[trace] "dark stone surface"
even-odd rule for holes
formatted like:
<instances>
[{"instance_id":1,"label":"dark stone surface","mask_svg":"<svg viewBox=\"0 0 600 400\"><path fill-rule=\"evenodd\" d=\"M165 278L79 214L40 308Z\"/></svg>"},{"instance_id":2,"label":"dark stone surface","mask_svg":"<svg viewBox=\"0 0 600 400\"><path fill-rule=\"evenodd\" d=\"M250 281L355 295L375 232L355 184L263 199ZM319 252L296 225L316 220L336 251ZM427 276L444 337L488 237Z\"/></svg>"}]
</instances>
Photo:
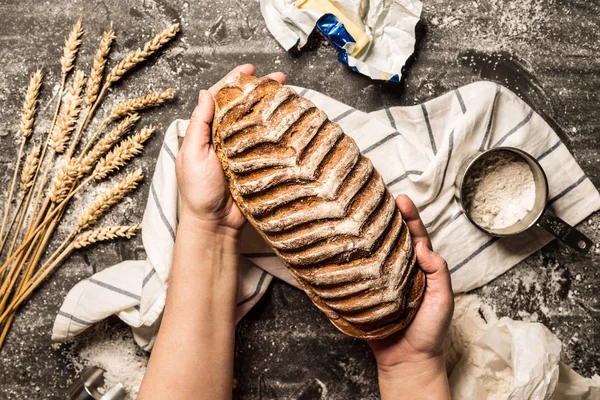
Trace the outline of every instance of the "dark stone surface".
<instances>
[{"instance_id":1,"label":"dark stone surface","mask_svg":"<svg viewBox=\"0 0 600 400\"><path fill-rule=\"evenodd\" d=\"M28 73L41 65L46 76L37 135L48 126L64 36L79 15L84 14L86 33L78 65L87 70L102 30L112 23L118 35L118 44L111 58L116 60L173 21L182 21L183 34L165 53L131 75L109 95L101 113L125 98L170 86L179 89L178 101L143 117L165 129L173 118L188 118L199 90L209 86L238 63L254 63L260 75L278 69L289 75L289 83L315 89L367 112L389 105L413 105L479 79L496 80L518 93L551 123L597 188L600 184L598 133L600 129L599 3L567 0L481 0L476 2L426 0L417 50L402 84L374 82L339 65L333 47L316 36L300 55L286 54L267 31L256 2L225 0L213 2L181 2L161 0L76 2L61 0L52 2L0 0L0 103L0 202L4 202L18 142L18 117ZM236 346L236 392L239 398L319 398L325 389L331 399L377 398L375 364L366 344L338 333L300 291L276 282L254 310L239 325ZM555 241L476 293L495 306L500 316L544 322L564 342L563 359L585 376L600 372L600 299L596 289L600 276L599 248L586 257L574 255ZM129 242L110 243L73 255L42 287L18 316L0 356L0 399L64 398L64 391L75 374L72 358L73 345L52 346L50 335L54 316L68 290L81 279L121 260L141 256L139 239ZM133 197L110 214L109 221L121 223L140 220L149 188L147 180ZM157 138L150 142L143 159L137 161L150 177L161 140ZM596 214L580 227L594 242L600 242L600 217ZM84 204L93 194L83 193L76 204ZM58 233L57 240L69 230L69 220ZM111 319L122 332L128 329Z\"/></svg>"}]
</instances>

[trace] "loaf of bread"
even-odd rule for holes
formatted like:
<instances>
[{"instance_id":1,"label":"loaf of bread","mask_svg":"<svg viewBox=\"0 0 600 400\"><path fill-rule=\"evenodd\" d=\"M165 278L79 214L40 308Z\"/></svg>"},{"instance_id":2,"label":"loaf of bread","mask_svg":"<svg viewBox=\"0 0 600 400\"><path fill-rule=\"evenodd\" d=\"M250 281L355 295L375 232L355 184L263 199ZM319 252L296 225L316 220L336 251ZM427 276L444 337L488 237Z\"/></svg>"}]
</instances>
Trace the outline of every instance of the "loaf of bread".
<instances>
[{"instance_id":1,"label":"loaf of bread","mask_svg":"<svg viewBox=\"0 0 600 400\"><path fill-rule=\"evenodd\" d=\"M311 102L274 80L239 74L229 79L215 96L216 108L212 128L212 141L228 180L232 196L248 220L270 245L317 307L322 310L337 328L350 336L366 339L383 338L407 326L419 307L425 287L425 276L417 265L410 234L390 192L369 159L362 156L355 142Z\"/></svg>"}]
</instances>

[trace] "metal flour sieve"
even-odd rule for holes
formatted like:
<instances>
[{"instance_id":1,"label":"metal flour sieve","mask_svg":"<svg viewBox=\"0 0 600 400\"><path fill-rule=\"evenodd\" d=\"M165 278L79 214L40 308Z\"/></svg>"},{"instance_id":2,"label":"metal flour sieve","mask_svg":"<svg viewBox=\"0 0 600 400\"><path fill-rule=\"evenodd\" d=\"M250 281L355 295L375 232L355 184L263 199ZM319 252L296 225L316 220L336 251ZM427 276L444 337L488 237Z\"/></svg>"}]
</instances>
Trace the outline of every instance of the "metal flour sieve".
<instances>
[{"instance_id":1,"label":"metal flour sieve","mask_svg":"<svg viewBox=\"0 0 600 400\"><path fill-rule=\"evenodd\" d=\"M585 255L594 244L590 239L558 217L548 208L548 198L549 194L547 178L543 169L534 157L522 150L510 147L498 147L479 154L464 163L459 172L458 186L460 203L463 211L467 217L475 226L491 235L500 237L516 235L530 228L535 225L549 233L573 249ZM499 152L509 152L517 155L528 164L533 174L535 187L535 200L533 209L522 219L511 226L500 229L492 229L481 226L475 222L469 212L466 202L466 188L464 184L472 175L481 161L485 158Z\"/></svg>"}]
</instances>

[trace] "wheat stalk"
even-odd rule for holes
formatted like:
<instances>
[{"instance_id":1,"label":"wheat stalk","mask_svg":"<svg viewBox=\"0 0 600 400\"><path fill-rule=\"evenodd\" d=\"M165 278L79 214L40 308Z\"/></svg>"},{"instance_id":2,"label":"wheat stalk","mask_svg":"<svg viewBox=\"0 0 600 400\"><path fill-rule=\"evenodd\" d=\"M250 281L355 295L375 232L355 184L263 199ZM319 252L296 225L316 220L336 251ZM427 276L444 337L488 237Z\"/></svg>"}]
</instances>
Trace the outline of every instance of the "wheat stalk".
<instances>
[{"instance_id":1,"label":"wheat stalk","mask_svg":"<svg viewBox=\"0 0 600 400\"><path fill-rule=\"evenodd\" d=\"M129 193L136 188L138 184L143 178L142 169L137 169L137 170L125 176L122 180L107 191L99 196L97 198L80 216L78 220L78 230L86 229L95 224L108 209L119 202Z\"/></svg>"},{"instance_id":2,"label":"wheat stalk","mask_svg":"<svg viewBox=\"0 0 600 400\"><path fill-rule=\"evenodd\" d=\"M20 214L24 199L33 184L33 177L38 165L41 147L39 144L34 146L27 156L21 172L20 187L20 194L18 203L15 211L7 227L5 236L2 239L0 246L0 254L2 253L12 228L18 216L21 215L19 218L18 228L15 234L15 239L22 224L23 213Z\"/></svg>"},{"instance_id":3,"label":"wheat stalk","mask_svg":"<svg viewBox=\"0 0 600 400\"><path fill-rule=\"evenodd\" d=\"M129 54L116 65L110 72L106 79L105 88L118 81L130 70L136 65L144 61L175 37L179 30L179 24L175 24L164 30L144 45L143 49L138 49Z\"/></svg>"},{"instance_id":4,"label":"wheat stalk","mask_svg":"<svg viewBox=\"0 0 600 400\"><path fill-rule=\"evenodd\" d=\"M21 197L24 197L33 185L33 177L34 175L40 160L39 160L41 148L41 145L37 144L33 148L27 156L21 173L21 179L20 183Z\"/></svg>"},{"instance_id":5,"label":"wheat stalk","mask_svg":"<svg viewBox=\"0 0 600 400\"><path fill-rule=\"evenodd\" d=\"M145 127L139 132L128 138L121 140L121 142L103 158L99 160L91 176L97 180L101 180L107 177L112 172L125 165L127 161L140 154L143 149L143 143L150 138L157 128L149 125L149 127Z\"/></svg>"},{"instance_id":6,"label":"wheat stalk","mask_svg":"<svg viewBox=\"0 0 600 400\"><path fill-rule=\"evenodd\" d=\"M49 191L49 198L52 203L62 203L70 192L79 176L79 163L76 158L72 158L64 163L53 181Z\"/></svg>"},{"instance_id":7,"label":"wheat stalk","mask_svg":"<svg viewBox=\"0 0 600 400\"><path fill-rule=\"evenodd\" d=\"M82 43L80 39L83 34L82 21L82 17L80 17L73 27L66 40L63 51L63 55L60 60L62 70L62 74L66 76L71 69L73 68L79 45Z\"/></svg>"},{"instance_id":8,"label":"wheat stalk","mask_svg":"<svg viewBox=\"0 0 600 400\"><path fill-rule=\"evenodd\" d=\"M118 226L98 228L99 229L84 232L78 235L73 242L56 257L50 257L55 259L50 260L43 265L30 281L23 286L21 291L10 303L0 317L0 323L3 323L29 295L33 292L55 267L61 263L70 253L74 249L78 249L86 247L99 242L121 238L130 238L134 236L141 227L141 225L134 225L132 226Z\"/></svg>"},{"instance_id":9,"label":"wheat stalk","mask_svg":"<svg viewBox=\"0 0 600 400\"><path fill-rule=\"evenodd\" d=\"M94 59L92 69L89 77L85 101L87 106L91 108L98 97L101 88L103 75L105 67L113 40L117 37L111 27L109 30L103 33L99 46Z\"/></svg>"},{"instance_id":10,"label":"wheat stalk","mask_svg":"<svg viewBox=\"0 0 600 400\"><path fill-rule=\"evenodd\" d=\"M64 104L58 117L57 122L50 137L49 146L58 154L63 153L77 122L82 102L82 94L85 83L85 76L83 72L79 70L75 72L72 86L64 99Z\"/></svg>"},{"instance_id":11,"label":"wheat stalk","mask_svg":"<svg viewBox=\"0 0 600 400\"><path fill-rule=\"evenodd\" d=\"M105 155L112 147L116 143L132 129L139 120L140 118L138 114L132 114L125 118L105 136L101 140L96 143L92 149L83 155L81 162L81 170L82 174L88 174L92 171L96 161Z\"/></svg>"},{"instance_id":12,"label":"wheat stalk","mask_svg":"<svg viewBox=\"0 0 600 400\"><path fill-rule=\"evenodd\" d=\"M21 144L18 153L14 172L4 209L4 213L0 230L0 236L4 233L9 213L18 175L20 165L26 141L33 131L34 120L38 102L37 101L42 81L42 71L38 69L35 73L31 75L26 93L24 99L20 123L21 139Z\"/></svg>"},{"instance_id":13,"label":"wheat stalk","mask_svg":"<svg viewBox=\"0 0 600 400\"><path fill-rule=\"evenodd\" d=\"M152 93L129 100L113 108L111 113L110 118L114 120L138 111L153 107L157 107L174 98L176 91L172 88L166 90Z\"/></svg>"}]
</instances>

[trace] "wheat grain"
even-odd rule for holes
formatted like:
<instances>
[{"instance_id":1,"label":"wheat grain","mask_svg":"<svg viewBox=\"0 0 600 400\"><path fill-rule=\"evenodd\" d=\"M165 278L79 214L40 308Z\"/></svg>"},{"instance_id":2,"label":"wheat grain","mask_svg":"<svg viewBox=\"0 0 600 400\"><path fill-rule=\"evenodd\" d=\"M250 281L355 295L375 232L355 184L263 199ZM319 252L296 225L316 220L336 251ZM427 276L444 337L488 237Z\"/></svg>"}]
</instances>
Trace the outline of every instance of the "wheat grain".
<instances>
[{"instance_id":1,"label":"wheat grain","mask_svg":"<svg viewBox=\"0 0 600 400\"><path fill-rule=\"evenodd\" d=\"M111 84L118 81L130 70L137 64L143 62L151 55L156 52L173 38L179 32L179 24L175 24L160 33L151 40L145 44L143 49L138 49L129 54L116 65L111 71L107 77L105 87L107 87Z\"/></svg>"},{"instance_id":2,"label":"wheat grain","mask_svg":"<svg viewBox=\"0 0 600 400\"><path fill-rule=\"evenodd\" d=\"M137 169L137 170L125 176L122 180L107 191L96 198L89 208L81 214L78 220L78 229L86 229L97 222L108 209L120 201L130 192L136 188L138 184L143 178L142 169Z\"/></svg>"},{"instance_id":3,"label":"wheat grain","mask_svg":"<svg viewBox=\"0 0 600 400\"><path fill-rule=\"evenodd\" d=\"M113 40L117 37L111 27L108 31L104 32L94 59L93 64L89 78L85 100L87 106L92 107L97 98L100 91L104 71Z\"/></svg>"},{"instance_id":4,"label":"wheat grain","mask_svg":"<svg viewBox=\"0 0 600 400\"><path fill-rule=\"evenodd\" d=\"M32 134L33 130L34 119L37 107L37 101L42 81L42 75L41 70L38 69L35 73L31 75L27 91L24 100L21 118L20 128L23 138L27 138Z\"/></svg>"},{"instance_id":5,"label":"wheat grain","mask_svg":"<svg viewBox=\"0 0 600 400\"><path fill-rule=\"evenodd\" d=\"M81 170L82 174L88 174L92 171L96 161L102 157L111 149L113 145L129 132L140 119L139 115L134 113L120 121L119 124L100 140L94 146L90 151L86 153L81 162Z\"/></svg>"},{"instance_id":6,"label":"wheat grain","mask_svg":"<svg viewBox=\"0 0 600 400\"><path fill-rule=\"evenodd\" d=\"M87 231L80 234L74 239L73 246L74 248L79 249L98 242L120 238L132 238L141 227L141 225L134 225L132 226L118 226L98 228L92 231Z\"/></svg>"},{"instance_id":7,"label":"wheat grain","mask_svg":"<svg viewBox=\"0 0 600 400\"><path fill-rule=\"evenodd\" d=\"M98 161L92 175L97 180L101 180L107 177L107 175L125 165L127 161L140 154L143 149L143 143L150 138L157 128L149 125L149 127L144 127L142 130L131 137L124 139L112 150L103 158Z\"/></svg>"},{"instance_id":8,"label":"wheat grain","mask_svg":"<svg viewBox=\"0 0 600 400\"><path fill-rule=\"evenodd\" d=\"M55 177L50 188L49 195L50 200L54 203L61 203L67 196L70 192L80 174L79 163L76 158L72 158L63 164L61 168Z\"/></svg>"},{"instance_id":9,"label":"wheat grain","mask_svg":"<svg viewBox=\"0 0 600 400\"><path fill-rule=\"evenodd\" d=\"M27 156L21 172L21 183L20 181L21 196L25 196L29 190L33 185L33 178L38 166L40 154L41 146L40 144L35 145Z\"/></svg>"},{"instance_id":10,"label":"wheat grain","mask_svg":"<svg viewBox=\"0 0 600 400\"><path fill-rule=\"evenodd\" d=\"M134 112L140 111L152 107L157 107L174 98L176 91L172 88L166 90L152 93L133 99L127 101L113 108L110 118L114 120L122 117Z\"/></svg>"},{"instance_id":11,"label":"wheat grain","mask_svg":"<svg viewBox=\"0 0 600 400\"><path fill-rule=\"evenodd\" d=\"M78 48L81 43L80 37L81 37L83 33L82 24L82 17L80 17L73 27L68 37L65 41L65 43L63 51L63 55L60 60L62 71L63 77L73 68L75 59L77 54Z\"/></svg>"},{"instance_id":12,"label":"wheat grain","mask_svg":"<svg viewBox=\"0 0 600 400\"><path fill-rule=\"evenodd\" d=\"M78 70L75 74L72 86L64 98L64 102L49 140L49 146L57 153L63 153L77 122L81 108L82 100L82 94L85 83L85 76L83 72Z\"/></svg>"}]
</instances>

